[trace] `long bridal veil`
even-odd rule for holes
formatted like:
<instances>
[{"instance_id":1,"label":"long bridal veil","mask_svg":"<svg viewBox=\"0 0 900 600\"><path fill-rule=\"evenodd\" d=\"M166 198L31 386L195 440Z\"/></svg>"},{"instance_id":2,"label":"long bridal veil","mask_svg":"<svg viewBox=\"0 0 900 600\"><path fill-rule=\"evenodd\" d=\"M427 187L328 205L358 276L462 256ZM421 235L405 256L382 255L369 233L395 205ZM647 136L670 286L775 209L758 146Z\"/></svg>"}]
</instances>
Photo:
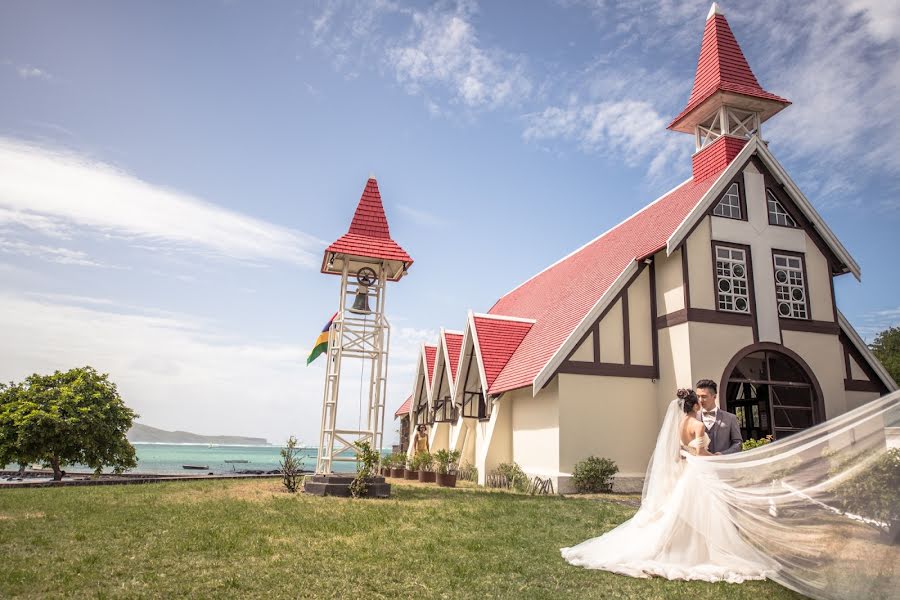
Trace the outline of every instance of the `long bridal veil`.
<instances>
[{"instance_id":1,"label":"long bridal veil","mask_svg":"<svg viewBox=\"0 0 900 600\"><path fill-rule=\"evenodd\" d=\"M687 456L687 467L698 475L704 493L716 498L728 508L726 512L742 538L776 566L768 576L783 585L813 598L832 599L897 598L900 588L900 408L900 392L896 392L837 417L773 443L746 452L709 458ZM661 496L669 482L668 468L655 472L662 439L654 454L643 496L652 506L665 499Z\"/></svg>"}]
</instances>

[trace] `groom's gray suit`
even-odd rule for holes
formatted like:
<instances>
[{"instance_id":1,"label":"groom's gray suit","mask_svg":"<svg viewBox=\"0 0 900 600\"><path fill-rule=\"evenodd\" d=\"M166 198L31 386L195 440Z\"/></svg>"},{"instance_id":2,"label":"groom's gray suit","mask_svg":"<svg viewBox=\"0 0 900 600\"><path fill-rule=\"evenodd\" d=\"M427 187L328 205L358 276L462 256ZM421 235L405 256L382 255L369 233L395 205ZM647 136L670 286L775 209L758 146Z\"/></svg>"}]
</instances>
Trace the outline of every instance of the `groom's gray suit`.
<instances>
[{"instance_id":1,"label":"groom's gray suit","mask_svg":"<svg viewBox=\"0 0 900 600\"><path fill-rule=\"evenodd\" d=\"M709 452L714 453L729 454L741 451L741 446L743 441L739 426L735 415L719 408L716 413L716 419L712 427L707 427L706 430L710 438Z\"/></svg>"}]
</instances>

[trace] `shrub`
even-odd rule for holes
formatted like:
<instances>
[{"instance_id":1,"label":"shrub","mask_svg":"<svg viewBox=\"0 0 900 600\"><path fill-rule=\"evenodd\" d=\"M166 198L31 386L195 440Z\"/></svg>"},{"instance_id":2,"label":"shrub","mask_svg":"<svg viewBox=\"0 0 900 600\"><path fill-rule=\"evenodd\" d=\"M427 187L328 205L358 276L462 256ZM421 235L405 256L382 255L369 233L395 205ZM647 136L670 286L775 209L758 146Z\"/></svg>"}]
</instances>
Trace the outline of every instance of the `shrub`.
<instances>
[{"instance_id":1,"label":"shrub","mask_svg":"<svg viewBox=\"0 0 900 600\"><path fill-rule=\"evenodd\" d=\"M744 451L750 450L757 447L765 445L773 441L773 435L769 435L764 438L760 439L750 439L743 441L741 449Z\"/></svg>"},{"instance_id":2,"label":"shrub","mask_svg":"<svg viewBox=\"0 0 900 600\"><path fill-rule=\"evenodd\" d=\"M423 471L430 472L434 471L434 459L432 455L427 451L421 451L416 454L416 460L417 470Z\"/></svg>"},{"instance_id":3,"label":"shrub","mask_svg":"<svg viewBox=\"0 0 900 600\"><path fill-rule=\"evenodd\" d=\"M514 490L520 492L526 491L529 483L528 478L517 463L501 463L489 476L488 486L493 487L501 487Z\"/></svg>"},{"instance_id":4,"label":"shrub","mask_svg":"<svg viewBox=\"0 0 900 600\"><path fill-rule=\"evenodd\" d=\"M300 487L303 477L301 473L302 460L299 456L298 443L296 437L290 435L285 447L280 450L281 457L280 466L283 484L289 493L295 493Z\"/></svg>"},{"instance_id":5,"label":"shrub","mask_svg":"<svg viewBox=\"0 0 900 600\"><path fill-rule=\"evenodd\" d=\"M460 450L449 451L445 449L443 449L436 452L434 455L437 467L437 472L440 474L451 474L457 471L458 464L461 454Z\"/></svg>"},{"instance_id":6,"label":"shrub","mask_svg":"<svg viewBox=\"0 0 900 600\"><path fill-rule=\"evenodd\" d=\"M356 441L354 444L357 454L357 472L356 476L349 486L351 495L355 498L366 496L368 491L368 480L375 475L375 469L381 457L380 452L372 448L368 441Z\"/></svg>"},{"instance_id":7,"label":"shrub","mask_svg":"<svg viewBox=\"0 0 900 600\"><path fill-rule=\"evenodd\" d=\"M573 482L577 491L583 493L611 492L612 486L612 478L619 470L615 462L607 458L591 456L576 464L573 474Z\"/></svg>"}]
</instances>

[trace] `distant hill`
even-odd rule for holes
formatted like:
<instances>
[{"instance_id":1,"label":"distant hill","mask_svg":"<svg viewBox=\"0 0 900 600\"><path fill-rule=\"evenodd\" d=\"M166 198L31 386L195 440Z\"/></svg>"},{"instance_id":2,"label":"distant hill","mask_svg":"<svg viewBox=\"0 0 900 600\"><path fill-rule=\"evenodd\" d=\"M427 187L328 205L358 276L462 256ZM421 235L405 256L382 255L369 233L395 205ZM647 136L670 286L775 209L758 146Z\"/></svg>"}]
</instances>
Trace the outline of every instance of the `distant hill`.
<instances>
[{"instance_id":1,"label":"distant hill","mask_svg":"<svg viewBox=\"0 0 900 600\"><path fill-rule=\"evenodd\" d=\"M138 423L134 423L132 429L128 432L127 437L130 442L161 443L187 443L233 445L268 445L268 441L263 438L232 436L210 436L181 431L167 431Z\"/></svg>"}]
</instances>

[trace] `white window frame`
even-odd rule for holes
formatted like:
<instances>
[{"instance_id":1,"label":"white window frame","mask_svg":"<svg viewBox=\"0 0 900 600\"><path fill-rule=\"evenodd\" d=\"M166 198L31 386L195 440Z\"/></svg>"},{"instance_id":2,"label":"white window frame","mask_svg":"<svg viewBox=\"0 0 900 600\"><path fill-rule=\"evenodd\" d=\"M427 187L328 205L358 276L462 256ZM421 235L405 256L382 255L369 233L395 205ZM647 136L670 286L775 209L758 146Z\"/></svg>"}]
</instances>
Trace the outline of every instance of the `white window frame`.
<instances>
[{"instance_id":1,"label":"white window frame","mask_svg":"<svg viewBox=\"0 0 900 600\"><path fill-rule=\"evenodd\" d=\"M743 314L751 314L751 291L749 275L749 258L747 249L714 243L716 300L716 307L719 311Z\"/></svg>"},{"instance_id":2,"label":"white window frame","mask_svg":"<svg viewBox=\"0 0 900 600\"><path fill-rule=\"evenodd\" d=\"M768 187L766 191L768 220L770 225L794 228L798 228L798 225L792 216L788 213L779 199L774 194Z\"/></svg>"},{"instance_id":3,"label":"white window frame","mask_svg":"<svg viewBox=\"0 0 900 600\"><path fill-rule=\"evenodd\" d=\"M740 194L739 184L735 182L730 185L728 189L714 208L713 213L716 216L739 220L743 220L743 212Z\"/></svg>"},{"instance_id":4,"label":"white window frame","mask_svg":"<svg viewBox=\"0 0 900 600\"><path fill-rule=\"evenodd\" d=\"M774 275L776 290L776 301L779 318L809 320L809 310L806 285L806 280L803 257L790 254L784 254L774 251L773 256Z\"/></svg>"}]
</instances>

